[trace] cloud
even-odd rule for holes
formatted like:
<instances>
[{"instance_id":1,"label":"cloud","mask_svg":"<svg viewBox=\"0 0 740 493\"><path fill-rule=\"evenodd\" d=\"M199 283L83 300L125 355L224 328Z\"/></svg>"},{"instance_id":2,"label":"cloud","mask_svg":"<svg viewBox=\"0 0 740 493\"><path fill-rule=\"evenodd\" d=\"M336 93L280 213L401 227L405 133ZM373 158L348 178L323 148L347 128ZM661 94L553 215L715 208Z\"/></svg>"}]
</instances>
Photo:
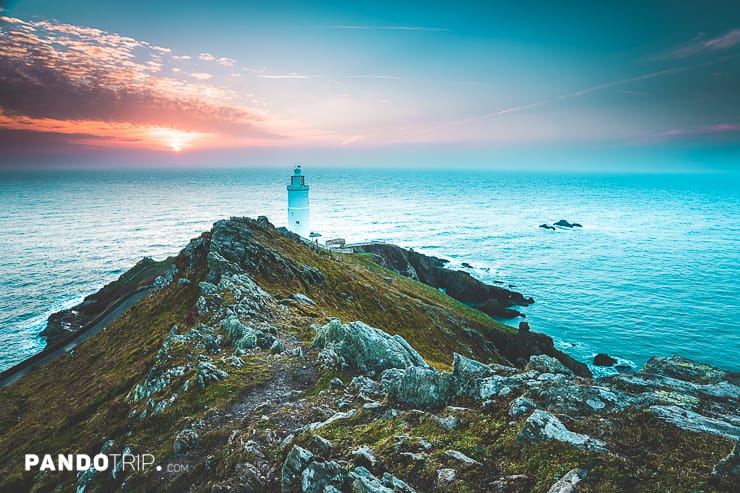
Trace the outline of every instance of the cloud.
<instances>
[{"instance_id":1,"label":"cloud","mask_svg":"<svg viewBox=\"0 0 740 493\"><path fill-rule=\"evenodd\" d=\"M374 26L370 25L336 25L332 26L327 26L327 29L352 30L381 30L404 31L424 31L439 32L450 31L446 28L434 27L406 26L388 26L378 25Z\"/></svg>"},{"instance_id":2,"label":"cloud","mask_svg":"<svg viewBox=\"0 0 740 493\"><path fill-rule=\"evenodd\" d=\"M371 79L392 80L399 80L400 78L399 76L389 75L385 75L379 74L381 75L352 75L344 76L344 78L349 79Z\"/></svg>"},{"instance_id":3,"label":"cloud","mask_svg":"<svg viewBox=\"0 0 740 493\"><path fill-rule=\"evenodd\" d=\"M563 94L555 97L536 102L509 107L466 120L466 122L482 118L487 118L534 109L550 103L576 98L607 89L635 82L654 78L687 70L694 67L679 67L675 68L662 70L628 78L609 82L581 89L575 92ZM646 94L635 91L619 91L631 94Z\"/></svg>"},{"instance_id":4,"label":"cloud","mask_svg":"<svg viewBox=\"0 0 740 493\"><path fill-rule=\"evenodd\" d=\"M660 138L684 137L691 136L717 134L723 134L740 132L740 124L732 124L725 123L689 129L673 129L656 134L655 137Z\"/></svg>"},{"instance_id":5,"label":"cloud","mask_svg":"<svg viewBox=\"0 0 740 493\"><path fill-rule=\"evenodd\" d=\"M586 88L573 93L561 95L556 98L562 100L585 95L594 92L630 83L654 78L670 74L684 71L688 69L688 67L676 67L678 68L667 69L649 73L638 76L618 80Z\"/></svg>"},{"instance_id":6,"label":"cloud","mask_svg":"<svg viewBox=\"0 0 740 493\"><path fill-rule=\"evenodd\" d=\"M194 78L203 81L212 79L212 75L207 73L199 72L195 72L197 73L191 73L190 76Z\"/></svg>"},{"instance_id":7,"label":"cloud","mask_svg":"<svg viewBox=\"0 0 740 493\"><path fill-rule=\"evenodd\" d=\"M263 109L252 109L241 103L241 95L212 83L213 75L203 72L192 72L190 80L185 73L169 72L170 76L162 75L163 59L171 50L129 37L96 29L42 20L30 21L0 16L0 31L4 40L0 44L0 128L6 131L34 132L69 136L67 142L123 147L127 142L154 147L185 148L190 145L217 145L229 142L270 142L283 138L288 129L280 129Z\"/></svg>"},{"instance_id":8,"label":"cloud","mask_svg":"<svg viewBox=\"0 0 740 493\"><path fill-rule=\"evenodd\" d=\"M518 112L523 111L540 106L545 103L532 103L528 104L506 108L484 115L484 118L502 115L505 114Z\"/></svg>"},{"instance_id":9,"label":"cloud","mask_svg":"<svg viewBox=\"0 0 740 493\"><path fill-rule=\"evenodd\" d=\"M235 59L227 57L217 57L209 52L199 53L198 59L202 61L209 62L215 62L224 66L228 67L232 67L236 63Z\"/></svg>"},{"instance_id":10,"label":"cloud","mask_svg":"<svg viewBox=\"0 0 740 493\"><path fill-rule=\"evenodd\" d=\"M740 44L740 28L730 31L720 36L709 39L704 39L703 35L699 35L691 41L683 45L670 50L655 57L657 59L671 59L684 58L704 52L714 52L726 50L734 47Z\"/></svg>"},{"instance_id":11,"label":"cloud","mask_svg":"<svg viewBox=\"0 0 740 493\"><path fill-rule=\"evenodd\" d=\"M308 79L317 78L317 75L308 75L293 73L287 74L258 74L257 77L263 79Z\"/></svg>"}]
</instances>

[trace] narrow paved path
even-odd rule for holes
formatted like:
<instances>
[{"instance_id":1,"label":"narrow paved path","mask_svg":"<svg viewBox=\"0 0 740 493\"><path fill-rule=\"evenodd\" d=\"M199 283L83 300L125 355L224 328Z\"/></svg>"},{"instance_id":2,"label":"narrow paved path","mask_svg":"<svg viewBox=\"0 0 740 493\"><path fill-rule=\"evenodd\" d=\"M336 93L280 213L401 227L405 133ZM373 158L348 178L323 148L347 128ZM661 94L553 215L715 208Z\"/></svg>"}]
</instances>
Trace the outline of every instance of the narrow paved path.
<instances>
[{"instance_id":1,"label":"narrow paved path","mask_svg":"<svg viewBox=\"0 0 740 493\"><path fill-rule=\"evenodd\" d=\"M125 312L134 304L146 295L150 291L144 290L133 294L101 319L101 320L92 327L82 333L77 337L63 346L51 352L24 368L0 380L0 388L7 387L21 378L37 366L45 363L55 358L61 354L68 352L82 342L83 342L99 332Z\"/></svg>"}]
</instances>

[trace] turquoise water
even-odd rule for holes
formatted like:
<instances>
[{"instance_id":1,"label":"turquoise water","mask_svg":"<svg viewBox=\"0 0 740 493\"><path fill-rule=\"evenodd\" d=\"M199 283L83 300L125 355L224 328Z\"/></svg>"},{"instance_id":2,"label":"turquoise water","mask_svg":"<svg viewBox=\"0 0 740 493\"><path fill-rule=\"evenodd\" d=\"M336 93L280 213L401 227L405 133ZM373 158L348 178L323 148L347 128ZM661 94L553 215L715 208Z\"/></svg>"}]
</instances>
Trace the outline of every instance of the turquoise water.
<instances>
[{"instance_id":1,"label":"turquoise water","mask_svg":"<svg viewBox=\"0 0 740 493\"><path fill-rule=\"evenodd\" d=\"M307 183L311 185L312 228L328 238L340 235L349 241L384 240L450 259L454 267L466 261L475 267L473 274L486 281L502 281L538 301L524 310L533 329L552 335L559 346L585 362L598 352L606 352L638 367L653 355L679 354L735 371L740 371L740 174L647 175L581 175L455 171L340 170L306 168ZM286 185L291 167L277 170L0 172L0 371L43 349L44 341L38 336L51 312L73 305L122 273L143 255L159 258L174 254L217 219L237 215L267 215L276 226L286 224ZM563 218L583 224L583 229L548 231L537 226Z\"/></svg>"}]
</instances>

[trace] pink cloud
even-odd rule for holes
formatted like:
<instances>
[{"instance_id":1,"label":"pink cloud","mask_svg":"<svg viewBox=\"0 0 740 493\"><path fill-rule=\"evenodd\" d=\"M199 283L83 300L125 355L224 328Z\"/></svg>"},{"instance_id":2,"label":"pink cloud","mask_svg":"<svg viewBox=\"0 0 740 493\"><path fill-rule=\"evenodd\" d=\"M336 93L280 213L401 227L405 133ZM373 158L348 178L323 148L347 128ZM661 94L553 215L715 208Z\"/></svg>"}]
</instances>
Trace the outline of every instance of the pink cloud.
<instances>
[{"instance_id":1,"label":"pink cloud","mask_svg":"<svg viewBox=\"0 0 740 493\"><path fill-rule=\"evenodd\" d=\"M285 139L292 130L270 118L268 110L251 108L245 105L241 94L216 84L211 74L198 71L187 74L168 71L172 76L163 76L162 71L171 50L129 37L96 29L42 20L32 21L0 16L0 28L3 38L0 48L0 129L70 136L68 142L99 143L104 146L155 145L158 138L171 148L178 150L200 145L251 145ZM234 60L203 53L199 58L229 66L235 64Z\"/></svg>"},{"instance_id":2,"label":"pink cloud","mask_svg":"<svg viewBox=\"0 0 740 493\"><path fill-rule=\"evenodd\" d=\"M316 75L308 75L293 73L287 74L261 74L257 75L258 78L267 79L307 79L316 78Z\"/></svg>"},{"instance_id":3,"label":"pink cloud","mask_svg":"<svg viewBox=\"0 0 740 493\"><path fill-rule=\"evenodd\" d=\"M210 80L212 77L212 75L207 73L199 72L195 72L197 73L190 73L191 77L195 78L195 79L204 81L206 80Z\"/></svg>"}]
</instances>

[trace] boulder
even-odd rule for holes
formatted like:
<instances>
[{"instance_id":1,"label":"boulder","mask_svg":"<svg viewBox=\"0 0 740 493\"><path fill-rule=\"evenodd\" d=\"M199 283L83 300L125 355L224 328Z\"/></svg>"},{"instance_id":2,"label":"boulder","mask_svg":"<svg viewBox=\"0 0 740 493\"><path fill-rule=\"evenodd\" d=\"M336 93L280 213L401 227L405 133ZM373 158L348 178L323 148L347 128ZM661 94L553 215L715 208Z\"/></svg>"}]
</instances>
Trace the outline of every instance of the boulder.
<instances>
[{"instance_id":1,"label":"boulder","mask_svg":"<svg viewBox=\"0 0 740 493\"><path fill-rule=\"evenodd\" d=\"M675 405L655 405L648 408L651 412L663 420L680 428L699 433L708 433L729 438L733 440L740 440L740 426L735 422L736 418L730 417L726 420L713 417L708 417Z\"/></svg>"},{"instance_id":2,"label":"boulder","mask_svg":"<svg viewBox=\"0 0 740 493\"><path fill-rule=\"evenodd\" d=\"M176 454L188 454L195 446L200 438L197 432L189 428L185 428L176 434L174 440L173 449Z\"/></svg>"},{"instance_id":3,"label":"boulder","mask_svg":"<svg viewBox=\"0 0 740 493\"><path fill-rule=\"evenodd\" d=\"M156 277L152 285L152 292L155 293L163 289L171 284L175 276L178 272L178 267L173 263L163 275Z\"/></svg>"},{"instance_id":4,"label":"boulder","mask_svg":"<svg viewBox=\"0 0 740 493\"><path fill-rule=\"evenodd\" d=\"M300 491L303 493L323 493L330 491L334 488L339 491L346 480L347 475L343 468L335 461L322 461L314 460L306 466L306 467L301 473L301 487Z\"/></svg>"},{"instance_id":5,"label":"boulder","mask_svg":"<svg viewBox=\"0 0 740 493\"><path fill-rule=\"evenodd\" d=\"M479 395L480 390L480 383L482 379L494 374L494 371L489 367L477 361L468 358L454 352L453 357L453 367L452 376L458 396L467 396L471 397Z\"/></svg>"},{"instance_id":6,"label":"boulder","mask_svg":"<svg viewBox=\"0 0 740 493\"><path fill-rule=\"evenodd\" d=\"M577 375L586 378L591 378L592 374L587 365L576 360L555 348L553 340L550 336L541 333L523 330L513 334L499 334L490 332L486 334L492 339L496 346L507 359L519 367L525 366L532 355L547 355L556 359Z\"/></svg>"},{"instance_id":7,"label":"boulder","mask_svg":"<svg viewBox=\"0 0 740 493\"><path fill-rule=\"evenodd\" d=\"M580 449L598 451L607 451L606 443L600 440L587 435L573 432L567 429L563 423L556 417L549 413L541 410L535 410L525 422L517 437L517 442L520 443L528 442L533 443L542 443L553 440L566 443Z\"/></svg>"},{"instance_id":8,"label":"boulder","mask_svg":"<svg viewBox=\"0 0 740 493\"><path fill-rule=\"evenodd\" d=\"M282 466L281 483L283 493L301 492L302 473L305 468L313 461L314 457L311 452L296 445L294 445L288 454Z\"/></svg>"},{"instance_id":9,"label":"boulder","mask_svg":"<svg viewBox=\"0 0 740 493\"><path fill-rule=\"evenodd\" d=\"M314 422L304 426L302 431L314 431L318 429L328 425L336 421L351 418L356 414L356 410L352 409L345 412L340 412L336 413L332 416L324 421L318 422Z\"/></svg>"},{"instance_id":10,"label":"boulder","mask_svg":"<svg viewBox=\"0 0 740 493\"><path fill-rule=\"evenodd\" d=\"M512 392L520 390L530 385L540 383L533 379L536 377L536 372L530 371L529 372L516 374L510 376L494 375L483 379L480 383L480 392L478 396L479 400L484 401L491 398L498 397L502 397Z\"/></svg>"},{"instance_id":11,"label":"boulder","mask_svg":"<svg viewBox=\"0 0 740 493\"><path fill-rule=\"evenodd\" d=\"M473 465L480 466L483 464L478 461L456 450L446 450L445 455L462 463L466 465Z\"/></svg>"},{"instance_id":12,"label":"boulder","mask_svg":"<svg viewBox=\"0 0 740 493\"><path fill-rule=\"evenodd\" d=\"M382 481L384 485L392 489L396 493L416 493L416 490L403 481L389 473L385 472L382 477Z\"/></svg>"},{"instance_id":13,"label":"boulder","mask_svg":"<svg viewBox=\"0 0 740 493\"><path fill-rule=\"evenodd\" d=\"M362 466L371 470L374 470L377 464L377 459L374 452L370 447L364 445L351 452L350 456L351 455L353 459L353 463L358 466Z\"/></svg>"},{"instance_id":14,"label":"boulder","mask_svg":"<svg viewBox=\"0 0 740 493\"><path fill-rule=\"evenodd\" d=\"M446 468L437 470L436 482L437 486L441 489L448 487L451 483L457 479L456 472L454 469Z\"/></svg>"},{"instance_id":15,"label":"boulder","mask_svg":"<svg viewBox=\"0 0 740 493\"><path fill-rule=\"evenodd\" d=\"M564 366L561 362L554 358L544 354L539 355L532 355L525 369L528 370L534 370L541 373L557 373L569 376L574 376L574 373L569 369Z\"/></svg>"},{"instance_id":16,"label":"boulder","mask_svg":"<svg viewBox=\"0 0 740 493\"><path fill-rule=\"evenodd\" d=\"M533 399L542 404L543 408L556 413L571 413L579 415L590 415L596 413L607 413L619 411L634 403L634 399L621 391L604 386L587 385L577 384L569 380L558 382L553 380L538 388L530 389L524 396Z\"/></svg>"},{"instance_id":17,"label":"boulder","mask_svg":"<svg viewBox=\"0 0 740 493\"><path fill-rule=\"evenodd\" d=\"M577 468L571 470L567 473L559 480L551 486L547 493L577 493L577 486L587 475L587 471Z\"/></svg>"},{"instance_id":18,"label":"boulder","mask_svg":"<svg viewBox=\"0 0 740 493\"><path fill-rule=\"evenodd\" d=\"M539 406L532 400L522 396L515 398L510 404L509 409L509 416L515 418L522 415L527 413L532 410L537 409Z\"/></svg>"},{"instance_id":19,"label":"boulder","mask_svg":"<svg viewBox=\"0 0 740 493\"><path fill-rule=\"evenodd\" d=\"M309 441L309 445L316 453L321 454L327 457L331 452L333 448L333 444L328 440L319 435L313 435Z\"/></svg>"},{"instance_id":20,"label":"boulder","mask_svg":"<svg viewBox=\"0 0 740 493\"><path fill-rule=\"evenodd\" d=\"M360 376L354 377L350 383L349 388L361 395L363 394L367 396L383 396L386 392L384 386L381 382L376 381L361 375Z\"/></svg>"},{"instance_id":21,"label":"boulder","mask_svg":"<svg viewBox=\"0 0 740 493\"><path fill-rule=\"evenodd\" d=\"M394 490L384 485L380 479L373 475L370 471L363 467L356 467L349 475L351 482L351 491L354 493L393 493Z\"/></svg>"},{"instance_id":22,"label":"boulder","mask_svg":"<svg viewBox=\"0 0 740 493\"><path fill-rule=\"evenodd\" d=\"M383 373L382 379L389 398L397 402L416 407L425 408L440 408L450 403L454 395L453 379L451 373L438 371L431 368L413 366L403 370L394 369Z\"/></svg>"},{"instance_id":23,"label":"boulder","mask_svg":"<svg viewBox=\"0 0 740 493\"><path fill-rule=\"evenodd\" d=\"M264 477L256 466L247 462L245 463L239 463L234 466L234 472L240 484L240 489L243 491L258 491L264 488Z\"/></svg>"},{"instance_id":24,"label":"boulder","mask_svg":"<svg viewBox=\"0 0 740 493\"><path fill-rule=\"evenodd\" d=\"M594 365L599 366L612 366L616 363L616 359L613 358L607 354L603 353L599 353L594 356Z\"/></svg>"},{"instance_id":25,"label":"boulder","mask_svg":"<svg viewBox=\"0 0 740 493\"><path fill-rule=\"evenodd\" d=\"M201 388L204 388L211 383L218 381L229 376L228 373L218 368L213 361L209 360L199 361L197 368L197 381Z\"/></svg>"},{"instance_id":26,"label":"boulder","mask_svg":"<svg viewBox=\"0 0 740 493\"><path fill-rule=\"evenodd\" d=\"M291 295L292 299L299 302L300 303L310 306L315 306L316 304L313 300L306 295L301 293L295 293Z\"/></svg>"},{"instance_id":27,"label":"boulder","mask_svg":"<svg viewBox=\"0 0 740 493\"><path fill-rule=\"evenodd\" d=\"M454 416L450 415L451 416L441 417L435 415L434 418L437 423L442 427L448 430L456 429L460 424L458 419Z\"/></svg>"},{"instance_id":28,"label":"boulder","mask_svg":"<svg viewBox=\"0 0 740 493\"><path fill-rule=\"evenodd\" d=\"M725 380L735 380L731 383L737 384L737 374L732 375L728 372L716 368L709 365L697 362L674 355L668 358L662 357L653 357L642 367L642 372L662 375L689 382L700 384L715 384Z\"/></svg>"},{"instance_id":29,"label":"boulder","mask_svg":"<svg viewBox=\"0 0 740 493\"><path fill-rule=\"evenodd\" d=\"M313 343L315 347L333 349L347 367L370 375L374 375L390 368L402 368L416 367L429 368L429 366L417 352L399 335L392 336L381 330L369 326L362 322L353 322L346 325L335 319L318 329Z\"/></svg>"}]
</instances>

